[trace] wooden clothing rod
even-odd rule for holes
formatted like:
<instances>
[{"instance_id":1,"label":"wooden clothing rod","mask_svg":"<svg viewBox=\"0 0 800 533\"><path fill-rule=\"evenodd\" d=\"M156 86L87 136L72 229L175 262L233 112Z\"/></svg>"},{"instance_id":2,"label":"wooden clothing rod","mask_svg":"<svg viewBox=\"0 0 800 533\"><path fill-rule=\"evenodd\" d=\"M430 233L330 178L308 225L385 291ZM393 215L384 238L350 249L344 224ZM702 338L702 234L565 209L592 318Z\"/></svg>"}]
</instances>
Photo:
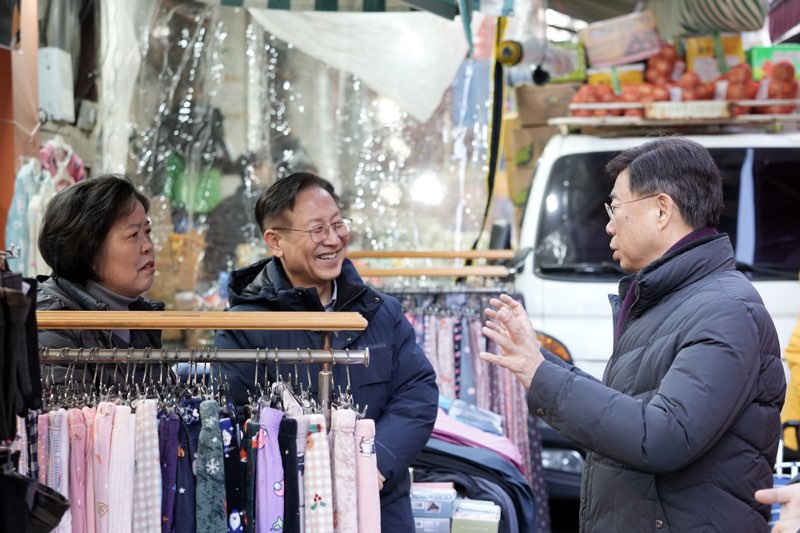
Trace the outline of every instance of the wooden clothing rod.
<instances>
[{"instance_id":1,"label":"wooden clothing rod","mask_svg":"<svg viewBox=\"0 0 800 533\"><path fill-rule=\"evenodd\" d=\"M493 249L489 250L444 251L399 250L348 250L347 257L351 259L382 258L424 258L447 259L489 259L493 260L510 259L514 258L515 254L514 250L504 249Z\"/></svg>"},{"instance_id":2,"label":"wooden clothing rod","mask_svg":"<svg viewBox=\"0 0 800 533\"><path fill-rule=\"evenodd\" d=\"M53 364L78 363L148 363L157 364L162 363L171 364L181 362L204 363L227 362L256 363L267 365L294 363L362 364L368 366L370 357L368 348L361 350L260 349L175 349L153 349L149 348L139 349L55 348L39 348L40 363Z\"/></svg>"},{"instance_id":3,"label":"wooden clothing rod","mask_svg":"<svg viewBox=\"0 0 800 533\"><path fill-rule=\"evenodd\" d=\"M498 296L501 294L507 294L513 297L518 296L515 287L506 285L496 286L480 286L458 285L451 286L415 287L389 286L380 288L381 292L400 298L407 296L425 296L429 295L434 296L465 295L489 295Z\"/></svg>"},{"instance_id":4,"label":"wooden clothing rod","mask_svg":"<svg viewBox=\"0 0 800 533\"><path fill-rule=\"evenodd\" d=\"M38 329L160 329L274 330L303 330L326 331L363 330L367 327L367 321L357 312L242 312L204 311L36 311Z\"/></svg>"},{"instance_id":5,"label":"wooden clothing rod","mask_svg":"<svg viewBox=\"0 0 800 533\"><path fill-rule=\"evenodd\" d=\"M388 277L399 276L420 277L424 276L431 277L463 277L468 276L499 277L508 277L512 273L508 268L501 266L466 266L462 267L430 267L408 268L376 268L364 267L358 268L359 274L363 277Z\"/></svg>"}]
</instances>

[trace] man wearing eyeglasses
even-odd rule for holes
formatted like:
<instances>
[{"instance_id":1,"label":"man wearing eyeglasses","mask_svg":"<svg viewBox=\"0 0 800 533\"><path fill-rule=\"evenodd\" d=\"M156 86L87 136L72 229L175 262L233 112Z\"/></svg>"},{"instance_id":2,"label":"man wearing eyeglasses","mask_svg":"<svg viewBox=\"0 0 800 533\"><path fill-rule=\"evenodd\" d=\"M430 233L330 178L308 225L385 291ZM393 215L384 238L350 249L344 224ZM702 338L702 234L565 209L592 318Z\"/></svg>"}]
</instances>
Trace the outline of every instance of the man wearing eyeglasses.
<instances>
[{"instance_id":1,"label":"man wearing eyeglasses","mask_svg":"<svg viewBox=\"0 0 800 533\"><path fill-rule=\"evenodd\" d=\"M601 382L542 349L525 310L507 295L492 301L484 334L497 343L497 353L480 353L481 358L512 370L527 390L529 410L588 450L582 482L580 521L582 532L703 531L767 532L770 508L755 501L754 491L772 486L772 472L781 431L780 416L785 384L776 329L758 293L744 275L736 271L734 251L728 236L715 231L723 208L722 176L705 147L680 137L665 137L625 150L605 167L615 181L606 209L610 219L606 227L613 256L630 275L620 280L619 294L611 296L615 327L613 352Z\"/></svg>"},{"instance_id":2,"label":"man wearing eyeglasses","mask_svg":"<svg viewBox=\"0 0 800 533\"><path fill-rule=\"evenodd\" d=\"M332 365L334 383L342 388L351 384L354 403L367 408L366 417L375 420L375 450L377 454L381 508L380 524L371 525L375 531L405 533L415 530L409 495L410 488L409 465L431 436L437 412L438 394L433 368L425 355L417 346L414 332L398 301L365 285L346 255L352 221L342 216L337 195L329 182L311 173L299 172L279 180L257 198L255 214L271 256L232 274L229 290L230 311L329 311L358 312L368 321L365 331L350 331L331 334L331 349L370 350L369 366ZM223 349L323 349L323 333L310 331L219 331L214 346ZM236 405L248 404L248 395L258 395L254 382L255 364L221 364L220 374L228 379ZM286 382L295 365L278 370ZM320 365L310 365L310 375L316 376ZM303 384L317 392L317 382ZM269 364L270 375L274 378L273 365ZM263 372L258 379L263 387ZM297 512L287 508L286 513Z\"/></svg>"}]
</instances>

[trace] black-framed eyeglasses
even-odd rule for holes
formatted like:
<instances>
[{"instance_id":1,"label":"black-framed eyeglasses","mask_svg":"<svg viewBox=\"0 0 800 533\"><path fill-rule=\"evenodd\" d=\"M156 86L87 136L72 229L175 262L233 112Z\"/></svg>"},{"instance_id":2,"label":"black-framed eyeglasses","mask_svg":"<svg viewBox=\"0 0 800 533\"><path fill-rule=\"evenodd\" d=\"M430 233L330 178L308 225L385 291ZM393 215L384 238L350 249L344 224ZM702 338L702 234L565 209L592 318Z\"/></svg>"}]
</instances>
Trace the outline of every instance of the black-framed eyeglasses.
<instances>
[{"instance_id":1,"label":"black-framed eyeglasses","mask_svg":"<svg viewBox=\"0 0 800 533\"><path fill-rule=\"evenodd\" d=\"M307 230L290 228L274 227L270 229L280 231L289 231L307 233L312 241L317 244L324 242L330 233L332 228L339 238L344 238L348 236L352 228L352 220L347 218L343 218L328 225L319 225Z\"/></svg>"},{"instance_id":2,"label":"black-framed eyeglasses","mask_svg":"<svg viewBox=\"0 0 800 533\"><path fill-rule=\"evenodd\" d=\"M604 203L605 208L610 220L615 221L615 213L618 208L624 205L641 201L658 196L661 193L656 193L648 196L643 197L628 201L619 203L615 205L611 205L607 203Z\"/></svg>"}]
</instances>

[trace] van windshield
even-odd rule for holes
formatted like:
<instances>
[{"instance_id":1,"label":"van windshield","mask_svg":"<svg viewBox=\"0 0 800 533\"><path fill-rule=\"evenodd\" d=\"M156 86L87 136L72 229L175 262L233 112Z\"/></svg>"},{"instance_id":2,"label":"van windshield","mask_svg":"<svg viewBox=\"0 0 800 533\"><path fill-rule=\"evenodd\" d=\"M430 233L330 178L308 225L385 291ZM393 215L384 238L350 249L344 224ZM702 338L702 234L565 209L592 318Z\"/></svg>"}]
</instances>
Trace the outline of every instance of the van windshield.
<instances>
[{"instance_id":1,"label":"van windshield","mask_svg":"<svg viewBox=\"0 0 800 533\"><path fill-rule=\"evenodd\" d=\"M723 174L725 210L718 230L729 235L735 250L738 268L752 279L796 279L800 268L800 217L797 213L800 202L800 150L781 148L725 148L709 150ZM605 228L608 218L603 205L607 201L614 182L604 171L605 165L619 152L591 152L564 156L554 162L541 211L534 266L540 276L573 278L580 277L618 279L621 271L613 260Z\"/></svg>"}]
</instances>

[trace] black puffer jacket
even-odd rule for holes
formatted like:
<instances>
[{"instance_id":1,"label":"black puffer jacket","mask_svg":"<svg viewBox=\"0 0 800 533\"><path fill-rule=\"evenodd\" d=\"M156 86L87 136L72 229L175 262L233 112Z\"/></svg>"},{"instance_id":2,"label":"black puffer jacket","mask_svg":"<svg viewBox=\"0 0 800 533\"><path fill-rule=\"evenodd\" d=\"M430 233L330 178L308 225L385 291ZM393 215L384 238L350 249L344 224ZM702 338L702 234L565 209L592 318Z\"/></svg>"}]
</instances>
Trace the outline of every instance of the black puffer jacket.
<instances>
[{"instance_id":1,"label":"black puffer jacket","mask_svg":"<svg viewBox=\"0 0 800 533\"><path fill-rule=\"evenodd\" d=\"M359 312L368 322L366 330L333 332L330 339L331 349L369 349L370 356L369 365L332 365L334 384L351 384L354 402L361 406L368 406L366 417L375 420L378 469L386 478L381 495L381 507L402 501L410 509L410 477L408 468L430 437L436 418L438 393L433 366L416 343L415 334L398 301L365 285L350 260L345 259L340 276L336 279L338 292L334 311ZM292 287L279 260L270 258L233 273L229 288L230 312L259 311L324 311L315 288ZM323 337L320 332L283 330L230 330L217 332L213 346L222 349L251 349L257 347L292 349L322 349ZM222 364L222 375L227 376L235 403L244 404L249 390L254 392L255 365L240 363ZM406 533L415 530L409 515L409 523L383 523L382 532L387 533ZM321 368L318 364L310 364L307 370L315 377ZM286 365L281 371L287 381L294 367ZM316 395L317 385L312 381L307 385Z\"/></svg>"},{"instance_id":2,"label":"black puffer jacket","mask_svg":"<svg viewBox=\"0 0 800 533\"><path fill-rule=\"evenodd\" d=\"M529 393L529 408L562 433L589 449L582 486L581 530L587 532L707 532L768 532L769 507L754 502L754 490L772 486L772 473L780 432L780 413L786 388L776 329L758 293L744 276L735 270L733 250L726 234L701 239L650 264L636 277L624 278L620 285L620 296L633 289L636 297L607 367L602 385L595 379L550 357L537 371ZM616 323L621 297L611 296Z\"/></svg>"},{"instance_id":3,"label":"black puffer jacket","mask_svg":"<svg viewBox=\"0 0 800 533\"><path fill-rule=\"evenodd\" d=\"M38 347L63 348L98 348L102 349L119 348L161 348L161 330L131 330L130 342L126 344L122 339L110 330L40 330L38 332ZM48 310L60 311L65 310L109 311L109 306L89 293L80 285L64 279L56 279L45 276L38 276L37 311ZM165 307L162 302L152 301L141 297L130 306L131 311L162 311ZM107 368L103 374L105 385L113 385L115 375L119 384L127 373L124 365L118 365L115 374L113 368ZM55 367L52 372L52 377L56 383L64 382L65 368ZM140 383L145 376L143 366L138 364L136 374L130 377L134 383ZM150 376L161 376L161 368L150 369ZM83 371L83 366L77 365L72 375L80 376ZM94 365L89 365L89 372L94 373ZM165 366L165 370L169 376L169 371Z\"/></svg>"},{"instance_id":4,"label":"black puffer jacket","mask_svg":"<svg viewBox=\"0 0 800 533\"><path fill-rule=\"evenodd\" d=\"M39 347L68 348L129 348L161 347L161 330L131 330L130 344L124 344L120 338L113 335L111 330L40 330L38 339ZM37 310L69 310L108 311L110 306L91 295L83 286L64 279L56 279L45 276L38 276ZM162 311L165 307L162 302L152 301L141 297L129 307L133 311Z\"/></svg>"}]
</instances>

